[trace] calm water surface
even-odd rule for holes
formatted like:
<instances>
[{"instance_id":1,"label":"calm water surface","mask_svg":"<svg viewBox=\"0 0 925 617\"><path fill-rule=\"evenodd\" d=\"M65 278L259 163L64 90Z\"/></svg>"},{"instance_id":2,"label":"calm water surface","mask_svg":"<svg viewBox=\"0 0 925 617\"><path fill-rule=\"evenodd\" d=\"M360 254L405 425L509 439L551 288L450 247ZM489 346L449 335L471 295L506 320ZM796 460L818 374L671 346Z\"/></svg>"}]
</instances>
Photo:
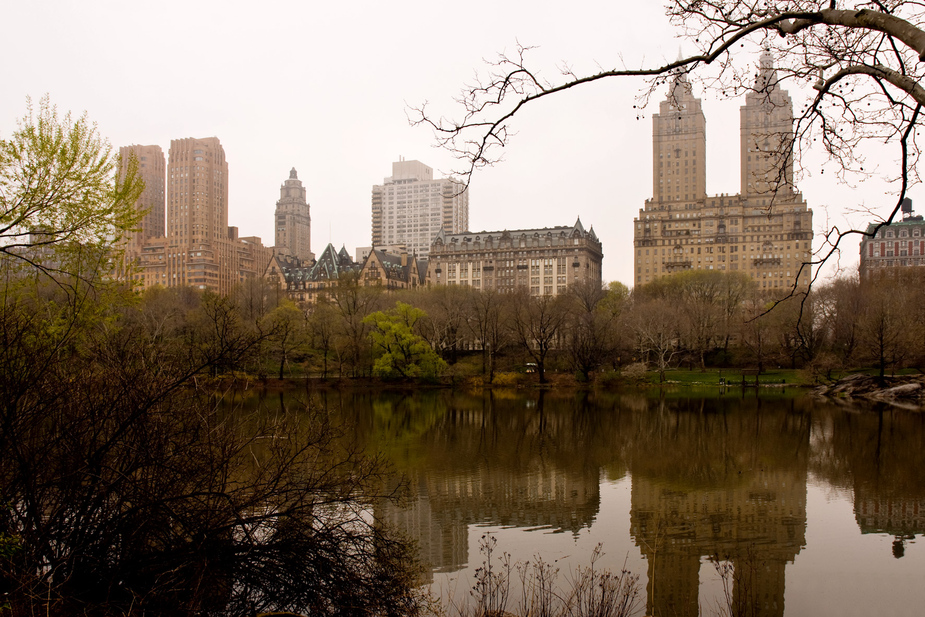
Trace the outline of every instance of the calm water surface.
<instances>
[{"instance_id":1,"label":"calm water surface","mask_svg":"<svg viewBox=\"0 0 925 617\"><path fill-rule=\"evenodd\" d=\"M748 390L696 398L688 394L489 392L475 395L438 391L403 393L327 393L326 403L350 416L367 447L383 451L411 484L414 497L408 509L386 508L377 513L418 539L424 560L431 566L434 592L458 603L467 602L475 568L483 562L478 540L487 533L495 535L500 549L523 561L537 555L556 564L564 575L588 561L595 546L602 542L605 555L598 565L639 573L646 615L717 615L723 587L712 560L731 562L743 577L734 593L756 608L755 615L925 615L925 544L918 539L925 530L925 414L880 407L845 408L810 399Z\"/></svg>"}]
</instances>

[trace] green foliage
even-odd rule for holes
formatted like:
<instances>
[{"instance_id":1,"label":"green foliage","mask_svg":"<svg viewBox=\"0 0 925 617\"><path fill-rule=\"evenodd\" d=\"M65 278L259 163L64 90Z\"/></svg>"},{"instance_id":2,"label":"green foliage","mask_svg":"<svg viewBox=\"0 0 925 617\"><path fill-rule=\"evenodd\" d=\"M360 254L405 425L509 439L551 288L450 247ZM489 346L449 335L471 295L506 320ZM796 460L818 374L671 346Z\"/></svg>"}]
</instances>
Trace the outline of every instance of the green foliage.
<instances>
[{"instance_id":1,"label":"green foliage","mask_svg":"<svg viewBox=\"0 0 925 617\"><path fill-rule=\"evenodd\" d=\"M604 295L599 304L599 308L607 311L613 314L618 314L622 311L630 296L630 290L626 285L618 281L612 281L606 286Z\"/></svg>"},{"instance_id":2,"label":"green foliage","mask_svg":"<svg viewBox=\"0 0 925 617\"><path fill-rule=\"evenodd\" d=\"M135 204L143 189L143 182L136 176L137 162L128 160L123 173L119 172L120 162L108 142L99 136L96 126L84 115L75 120L69 113L61 117L46 95L35 112L30 103L28 112L9 139L0 140L0 253L39 267L43 271L56 275L65 274L83 276L88 251L94 252L97 260L115 259L127 233L136 228L142 214L136 211Z\"/></svg>"},{"instance_id":3,"label":"green foliage","mask_svg":"<svg viewBox=\"0 0 925 617\"><path fill-rule=\"evenodd\" d=\"M494 378L491 383L495 386L502 387L515 387L523 384L525 380L522 374L514 372L499 372L494 375Z\"/></svg>"},{"instance_id":4,"label":"green foliage","mask_svg":"<svg viewBox=\"0 0 925 617\"><path fill-rule=\"evenodd\" d=\"M374 326L369 335L370 339L380 353L373 366L373 371L376 376L387 379L404 378L417 378L434 379L447 369L446 363L421 336L415 333L414 327L417 322L426 316L425 312L402 302L397 302L395 308L388 311L378 311L366 317L363 321Z\"/></svg>"},{"instance_id":5,"label":"green foliage","mask_svg":"<svg viewBox=\"0 0 925 617\"><path fill-rule=\"evenodd\" d=\"M4 558L7 559L13 557L16 553L20 551L22 547L20 537L0 533L0 558Z\"/></svg>"}]
</instances>

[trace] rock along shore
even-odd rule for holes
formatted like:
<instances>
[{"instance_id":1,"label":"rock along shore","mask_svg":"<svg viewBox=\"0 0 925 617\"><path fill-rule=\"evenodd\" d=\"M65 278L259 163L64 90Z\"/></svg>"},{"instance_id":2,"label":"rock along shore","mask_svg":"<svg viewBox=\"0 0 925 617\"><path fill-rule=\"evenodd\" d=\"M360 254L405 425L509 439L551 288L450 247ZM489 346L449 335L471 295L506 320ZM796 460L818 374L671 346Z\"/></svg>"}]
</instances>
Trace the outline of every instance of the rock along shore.
<instances>
[{"instance_id":1,"label":"rock along shore","mask_svg":"<svg viewBox=\"0 0 925 617\"><path fill-rule=\"evenodd\" d=\"M925 409L925 375L887 377L881 381L878 377L861 374L854 374L846 377L831 385L820 386L813 391L815 395L827 398L858 398L876 402L880 402L911 409Z\"/></svg>"}]
</instances>

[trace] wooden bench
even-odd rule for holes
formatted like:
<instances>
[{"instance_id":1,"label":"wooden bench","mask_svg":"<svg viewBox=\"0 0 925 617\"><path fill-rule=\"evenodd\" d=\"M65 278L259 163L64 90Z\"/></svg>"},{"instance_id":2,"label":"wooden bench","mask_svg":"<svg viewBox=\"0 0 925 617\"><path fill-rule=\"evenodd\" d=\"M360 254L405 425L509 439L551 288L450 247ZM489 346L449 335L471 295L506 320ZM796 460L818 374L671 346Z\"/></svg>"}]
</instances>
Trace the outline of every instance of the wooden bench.
<instances>
[{"instance_id":1,"label":"wooden bench","mask_svg":"<svg viewBox=\"0 0 925 617\"><path fill-rule=\"evenodd\" d=\"M759 382L759 377L762 372L758 369L741 369L742 381L742 387L746 387L748 385L746 381L746 377L754 376L755 378L754 386L758 388Z\"/></svg>"}]
</instances>

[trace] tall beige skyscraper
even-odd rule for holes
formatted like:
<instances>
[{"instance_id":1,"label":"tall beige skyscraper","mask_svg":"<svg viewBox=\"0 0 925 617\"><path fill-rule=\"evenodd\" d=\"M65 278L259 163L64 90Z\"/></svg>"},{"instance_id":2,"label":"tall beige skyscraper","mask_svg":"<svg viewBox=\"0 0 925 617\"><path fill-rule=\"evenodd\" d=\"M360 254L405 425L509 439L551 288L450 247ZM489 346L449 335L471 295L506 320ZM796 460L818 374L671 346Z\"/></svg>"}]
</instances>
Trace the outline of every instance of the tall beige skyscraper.
<instances>
[{"instance_id":1,"label":"tall beige skyscraper","mask_svg":"<svg viewBox=\"0 0 925 617\"><path fill-rule=\"evenodd\" d=\"M461 182L451 179L434 179L432 168L416 160L410 161L401 160L392 164L392 176L385 178L382 185L374 185L372 189L372 243L374 247L386 245L404 245L408 251L420 257L427 257L432 242L441 229L448 234L461 233L468 230L468 191Z\"/></svg>"},{"instance_id":2,"label":"tall beige skyscraper","mask_svg":"<svg viewBox=\"0 0 925 617\"><path fill-rule=\"evenodd\" d=\"M119 148L120 162L123 174L131 158L135 158L138 175L145 185L144 191L136 204L137 209L146 213L140 222L140 230L129 238L126 248L128 255L136 256L146 240L164 236L165 226L165 196L166 162L162 147L155 145L132 145Z\"/></svg>"},{"instance_id":3,"label":"tall beige skyscraper","mask_svg":"<svg viewBox=\"0 0 925 617\"><path fill-rule=\"evenodd\" d=\"M177 245L210 243L227 235L228 217L228 167L223 149L217 137L199 139L191 138L172 140L169 152L168 177L167 236L171 243Z\"/></svg>"},{"instance_id":4,"label":"tall beige skyscraper","mask_svg":"<svg viewBox=\"0 0 925 617\"><path fill-rule=\"evenodd\" d=\"M706 124L699 99L694 98L690 84L684 76L677 77L653 121L653 194L634 221L634 281L637 286L683 270L712 270L744 272L756 281L759 289L784 291L796 284L803 289L810 283L811 271L807 265L812 255L812 213L793 183L793 159L790 147L794 138L791 99L779 86L769 54L761 57L760 71L741 111L741 195L705 195Z\"/></svg>"},{"instance_id":5,"label":"tall beige skyscraper","mask_svg":"<svg viewBox=\"0 0 925 617\"><path fill-rule=\"evenodd\" d=\"M202 290L210 290L224 294L230 293L234 286L250 277L262 275L272 256L272 250L263 246L258 237L238 237L237 228L228 226L228 166L222 146L216 137L199 139L188 138L171 141L167 166L166 235L162 217L160 223L160 234L143 229L144 240L134 258L137 268L137 281L146 289L156 286L173 287L187 286ZM153 146L160 155L160 165L163 170L163 154L159 147ZM149 163L152 154L144 153L147 158L143 163ZM141 167L143 179L146 167Z\"/></svg>"},{"instance_id":6,"label":"tall beige skyscraper","mask_svg":"<svg viewBox=\"0 0 925 617\"><path fill-rule=\"evenodd\" d=\"M691 85L683 75L675 81L667 98L660 103L659 112L653 116L653 200L662 202L690 201L703 199L706 194L705 158L706 154L705 121L700 100L693 97Z\"/></svg>"},{"instance_id":7,"label":"tall beige skyscraper","mask_svg":"<svg viewBox=\"0 0 925 617\"><path fill-rule=\"evenodd\" d=\"M288 178L280 188L280 199L276 202L275 221L275 247L278 253L298 258L304 262L310 262L314 257L311 248L311 227L310 206L306 200L306 192L293 167Z\"/></svg>"},{"instance_id":8,"label":"tall beige skyscraper","mask_svg":"<svg viewBox=\"0 0 925 617\"><path fill-rule=\"evenodd\" d=\"M792 102L788 93L780 88L772 63L772 56L766 52L761 57L758 76L754 88L746 94L746 104L740 108L741 178L741 194L755 204L773 194L791 194L795 192L793 184L793 158L791 149L793 142Z\"/></svg>"}]
</instances>

